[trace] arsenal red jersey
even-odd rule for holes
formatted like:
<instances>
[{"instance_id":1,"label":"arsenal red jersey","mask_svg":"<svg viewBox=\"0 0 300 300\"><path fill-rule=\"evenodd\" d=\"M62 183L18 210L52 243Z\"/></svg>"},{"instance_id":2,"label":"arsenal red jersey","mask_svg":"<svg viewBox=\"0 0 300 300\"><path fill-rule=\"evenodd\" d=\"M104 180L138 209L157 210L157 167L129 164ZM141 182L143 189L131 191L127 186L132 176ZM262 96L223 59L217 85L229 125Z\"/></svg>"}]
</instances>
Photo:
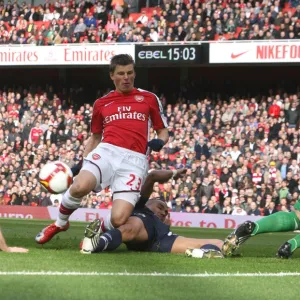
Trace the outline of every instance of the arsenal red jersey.
<instances>
[{"instance_id":1,"label":"arsenal red jersey","mask_svg":"<svg viewBox=\"0 0 300 300\"><path fill-rule=\"evenodd\" d=\"M31 143L38 144L39 140L39 137L43 135L43 130L40 128L35 127L31 129L29 136L29 140Z\"/></svg>"},{"instance_id":2,"label":"arsenal red jersey","mask_svg":"<svg viewBox=\"0 0 300 300\"><path fill-rule=\"evenodd\" d=\"M97 134L102 134L103 138L102 142L107 143L141 153L145 154L147 150L147 145L151 126L155 130L166 128L167 124L160 101L156 95L150 92L140 89L134 89L128 94L124 94L114 91L96 100L94 104L91 126L91 132Z\"/></svg>"}]
</instances>

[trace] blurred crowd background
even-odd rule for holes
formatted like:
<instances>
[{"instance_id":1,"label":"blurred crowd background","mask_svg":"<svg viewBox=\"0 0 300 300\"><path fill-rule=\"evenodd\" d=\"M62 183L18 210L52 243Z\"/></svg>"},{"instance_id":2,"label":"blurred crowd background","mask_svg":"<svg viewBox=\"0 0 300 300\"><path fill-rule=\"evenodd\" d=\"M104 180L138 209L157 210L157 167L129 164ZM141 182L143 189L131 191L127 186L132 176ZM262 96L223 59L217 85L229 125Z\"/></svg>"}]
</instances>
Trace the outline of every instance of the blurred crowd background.
<instances>
[{"instance_id":1,"label":"blurred crowd background","mask_svg":"<svg viewBox=\"0 0 300 300\"><path fill-rule=\"evenodd\" d=\"M174 169L187 168L187 177L175 181L171 180L164 185L155 184L152 198L160 197L166 201L171 212L212 213L242 215L268 215L280 210L289 211L295 201L300 201L300 90L295 83L298 77L291 76L285 82L289 89L272 88L272 75L264 79L264 92L253 94L256 87L251 81L256 71L250 68L241 78L252 93L240 92L241 84L236 84L223 67L223 72L207 70L197 82L189 81L182 85L173 82L171 68L161 81L172 82L172 89L166 85L158 88L153 85L152 91L159 96L168 120L170 141L159 153L152 153L149 161L150 169ZM62 43L93 42L186 41L232 39L245 39L298 38L300 10L299 0L287 1L266 0L260 1L229 0L209 1L186 0L138 1L123 0L109 1L46 1L43 5L33 6L25 2L10 1L0 2L0 44L23 44L50 45ZM91 93L92 87L88 90L78 85L71 88L51 85L38 85L30 84L23 86L1 84L0 92L0 205L58 206L62 195L50 195L42 190L38 182L39 169L48 161L62 160L71 167L80 160L89 134L91 117L93 111L92 102L87 103L87 93ZM88 208L111 208L111 190L107 189L98 194L91 194L84 198L81 205ZM24 76L23 82L29 82L26 70L20 69L20 76ZM83 81L82 71L76 70L77 82ZM97 91L93 99L105 94L107 90ZM3 69L4 78L9 77L12 82L14 77ZM286 74L298 74L291 67ZM283 75L278 71L278 84ZM221 86L226 93L218 94ZM210 84L204 80L209 74ZM206 92L213 89L212 97Z\"/></svg>"},{"instance_id":2,"label":"blurred crowd background","mask_svg":"<svg viewBox=\"0 0 300 300\"><path fill-rule=\"evenodd\" d=\"M155 184L152 198L160 197L166 201L172 212L217 213L241 215L266 215L280 210L289 211L294 202L300 200L300 120L299 91L289 94L283 92L249 98L245 97L230 97L226 99L213 100L209 98L193 100L178 96L177 103L170 105L163 93L159 93L168 121L170 138L168 144L158 153L152 153L149 161L150 169L174 169L187 168L187 177L164 184ZM90 123L93 109L91 104L78 105L73 101L85 95L81 89L56 91L49 85L44 88L33 86L26 88L3 88L0 92L0 204L7 205L57 206L61 200L61 195L50 195L41 190L38 180L39 169L48 161L62 160L71 167L79 161L82 156L84 147L89 136ZM107 189L98 194L90 194L82 200L82 207L95 208L111 208L111 191ZM151 131L151 139L156 135Z\"/></svg>"},{"instance_id":3,"label":"blurred crowd background","mask_svg":"<svg viewBox=\"0 0 300 300\"><path fill-rule=\"evenodd\" d=\"M299 0L254 0L250 1L244 0L150 0L146 1L130 0L113 0L109 1L95 0L78 1L72 0L45 0L44 4L34 6L29 3L9 0L5 3L0 0L0 44L28 44L40 46L71 43L124 42L196 41L231 40L247 40L298 39L300 35L300 9ZM145 7L147 3L150 7Z\"/></svg>"}]
</instances>

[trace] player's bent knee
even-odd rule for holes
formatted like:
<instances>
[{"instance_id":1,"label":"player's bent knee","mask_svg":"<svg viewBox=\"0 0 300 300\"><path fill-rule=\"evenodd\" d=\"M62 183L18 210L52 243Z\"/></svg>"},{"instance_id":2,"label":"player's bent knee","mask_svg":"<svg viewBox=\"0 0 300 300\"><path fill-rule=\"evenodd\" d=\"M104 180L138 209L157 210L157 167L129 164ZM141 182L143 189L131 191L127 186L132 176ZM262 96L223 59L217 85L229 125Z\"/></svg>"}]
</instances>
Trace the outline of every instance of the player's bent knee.
<instances>
[{"instance_id":1,"label":"player's bent knee","mask_svg":"<svg viewBox=\"0 0 300 300\"><path fill-rule=\"evenodd\" d=\"M85 182L80 182L76 181L78 182L74 182L70 189L70 193L72 197L79 198L86 196L91 190L89 186L89 184L85 184Z\"/></svg>"},{"instance_id":2,"label":"player's bent knee","mask_svg":"<svg viewBox=\"0 0 300 300\"><path fill-rule=\"evenodd\" d=\"M91 173L87 171L81 171L81 172L75 179L70 189L70 193L72 197L79 198L83 197L93 190L95 188L96 184L96 180L95 176Z\"/></svg>"}]
</instances>

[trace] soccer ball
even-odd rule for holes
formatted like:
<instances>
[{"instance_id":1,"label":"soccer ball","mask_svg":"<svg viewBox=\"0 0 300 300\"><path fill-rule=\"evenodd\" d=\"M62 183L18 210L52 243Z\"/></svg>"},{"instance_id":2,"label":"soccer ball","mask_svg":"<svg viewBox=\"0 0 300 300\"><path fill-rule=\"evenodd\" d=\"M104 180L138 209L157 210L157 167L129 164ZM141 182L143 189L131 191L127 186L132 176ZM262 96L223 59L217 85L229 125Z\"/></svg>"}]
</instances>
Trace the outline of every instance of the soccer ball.
<instances>
[{"instance_id":1,"label":"soccer ball","mask_svg":"<svg viewBox=\"0 0 300 300\"><path fill-rule=\"evenodd\" d=\"M50 162L45 165L40 171L39 176L39 181L42 186L43 187L49 192L53 194L59 194L65 192L73 182L73 176L72 172L70 168L67 164L64 163L59 161L54 161L56 162Z\"/></svg>"}]
</instances>

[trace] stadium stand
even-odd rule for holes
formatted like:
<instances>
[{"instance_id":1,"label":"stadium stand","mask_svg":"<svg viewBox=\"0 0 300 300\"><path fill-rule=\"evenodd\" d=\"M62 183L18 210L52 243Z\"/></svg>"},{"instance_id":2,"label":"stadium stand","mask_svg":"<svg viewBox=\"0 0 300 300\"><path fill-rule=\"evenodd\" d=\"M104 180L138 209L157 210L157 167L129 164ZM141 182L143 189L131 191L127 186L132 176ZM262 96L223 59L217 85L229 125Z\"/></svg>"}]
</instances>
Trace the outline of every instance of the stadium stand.
<instances>
[{"instance_id":1,"label":"stadium stand","mask_svg":"<svg viewBox=\"0 0 300 300\"><path fill-rule=\"evenodd\" d=\"M261 95L254 98L231 97L225 101L212 101L208 98L195 101L188 104L179 97L177 103L172 105L163 97L161 98L169 124L170 142L158 153L153 153L150 158L150 169L166 169L187 168L187 178L162 185L156 184L152 196L164 198L170 209L177 212L216 213L239 215L267 215L278 210L289 211L292 204L300 199L300 117L299 92L288 94L283 92L272 95ZM50 85L43 89L29 86L25 89L2 88L0 94L0 205L57 206L61 196L45 194L38 184L37 175L41 167L49 160L62 160L71 167L81 158L89 133L89 126L93 108L89 103L78 107L72 105L72 99L80 97L81 89L69 91L54 91ZM108 189L98 194L90 194L82 200L82 207L95 208L111 208L111 195Z\"/></svg>"},{"instance_id":2,"label":"stadium stand","mask_svg":"<svg viewBox=\"0 0 300 300\"><path fill-rule=\"evenodd\" d=\"M181 212L266 215L278 210L289 210L292 203L299 200L300 190L300 121L299 90L292 93L285 93L258 95L254 98L246 97L226 97L227 102L203 98L193 102L178 101L172 106L162 97L169 124L170 142L158 154L152 154L150 161L151 169L177 168L188 167L188 178L163 185L156 184L152 197L163 197L171 210ZM292 39L300 38L300 1L209 1L150 1L151 7L138 7L139 1L60 1L52 2L46 0L45 4L35 7L30 4L7 1L0 1L0 44L31 44L39 46L66 43L189 41L239 40ZM72 166L79 161L89 134L89 127L92 111L92 105L72 106L75 99L80 98L81 89L74 89L68 94L63 91L56 91L49 85L43 89L29 86L25 89L3 87L0 92L0 205L57 206L61 196L49 195L40 189L36 175L46 161L59 159ZM97 194L89 194L82 202L82 207L101 208L111 208L111 195L109 189Z\"/></svg>"},{"instance_id":3,"label":"stadium stand","mask_svg":"<svg viewBox=\"0 0 300 300\"><path fill-rule=\"evenodd\" d=\"M34 8L31 4L8 1L6 5L0 0L0 44L21 44L52 45L64 43L134 42L185 41L243 40L297 39L300 35L300 6L298 0L288 1L281 0L271 1L267 0L259 1L214 1L205 2L199 0L191 1L187 0L177 1L149 1L155 7L141 8L137 7L140 1L133 0L121 1L98 1L94 3L89 0L77 2L72 1L65 1L47 2Z\"/></svg>"}]
</instances>

